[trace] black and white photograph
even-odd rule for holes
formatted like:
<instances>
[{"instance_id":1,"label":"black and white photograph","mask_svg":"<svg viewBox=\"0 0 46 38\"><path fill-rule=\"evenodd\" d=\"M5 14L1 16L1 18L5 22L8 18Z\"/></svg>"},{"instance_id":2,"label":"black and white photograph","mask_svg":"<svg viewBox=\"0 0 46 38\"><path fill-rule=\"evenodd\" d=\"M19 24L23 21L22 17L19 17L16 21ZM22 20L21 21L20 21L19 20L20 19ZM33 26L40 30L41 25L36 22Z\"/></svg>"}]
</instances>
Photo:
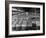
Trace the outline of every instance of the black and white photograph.
<instances>
[{"instance_id":1,"label":"black and white photograph","mask_svg":"<svg viewBox=\"0 0 46 38\"><path fill-rule=\"evenodd\" d=\"M44 5L43 7L44 3L35 3L31 2L33 3L29 2L31 3L27 2L15 2L17 3L13 2L15 3L12 2L10 4L9 2L8 9L9 9L7 13L8 15L8 30L7 28L8 32L8 36L10 36L14 35L12 36L19 35L17 36L21 35L19 36L28 35L30 36L31 34L31 36L36 35L44 35L44 22L43 24L44 20L44 15L43 17L44 13L43 14L44 10Z\"/></svg>"},{"instance_id":2,"label":"black and white photograph","mask_svg":"<svg viewBox=\"0 0 46 38\"><path fill-rule=\"evenodd\" d=\"M22 31L35 30L40 30L40 8L35 8L29 7L31 8L27 7L12 7L12 31Z\"/></svg>"}]
</instances>

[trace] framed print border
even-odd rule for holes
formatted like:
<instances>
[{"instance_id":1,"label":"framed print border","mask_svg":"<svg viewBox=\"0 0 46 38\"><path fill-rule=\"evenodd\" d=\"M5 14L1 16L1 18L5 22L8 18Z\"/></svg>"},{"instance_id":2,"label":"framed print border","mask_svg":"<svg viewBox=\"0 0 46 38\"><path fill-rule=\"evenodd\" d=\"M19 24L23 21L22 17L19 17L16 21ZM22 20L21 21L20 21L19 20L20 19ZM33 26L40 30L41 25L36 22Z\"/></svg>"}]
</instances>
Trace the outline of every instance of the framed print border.
<instances>
[{"instance_id":1,"label":"framed print border","mask_svg":"<svg viewBox=\"0 0 46 38\"><path fill-rule=\"evenodd\" d=\"M26 2L22 1L24 2L20 1L5 1L5 37L17 37L28 36L36 36L41 35L45 35L45 3L37 2ZM16 3L22 3L26 4L24 3L29 4L39 5L43 5L43 33L32 34L28 34L16 35L9 35L9 20L8 22L9 18L9 4L15 4Z\"/></svg>"}]
</instances>

